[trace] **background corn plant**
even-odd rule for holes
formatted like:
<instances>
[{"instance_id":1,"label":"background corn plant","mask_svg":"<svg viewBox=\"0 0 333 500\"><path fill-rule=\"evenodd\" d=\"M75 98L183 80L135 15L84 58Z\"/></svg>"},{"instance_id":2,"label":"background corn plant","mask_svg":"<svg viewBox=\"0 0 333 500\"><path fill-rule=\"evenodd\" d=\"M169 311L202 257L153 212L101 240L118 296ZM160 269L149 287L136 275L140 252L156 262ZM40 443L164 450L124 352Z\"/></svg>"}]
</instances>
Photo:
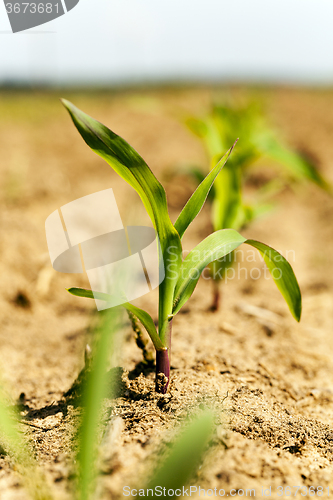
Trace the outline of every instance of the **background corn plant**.
<instances>
[{"instance_id":1,"label":"background corn plant","mask_svg":"<svg viewBox=\"0 0 333 500\"><path fill-rule=\"evenodd\" d=\"M192 117L186 118L186 124L193 133L202 140L211 163L211 169L234 141L235 136L240 138L236 148L225 167L214 183L209 198L212 205L212 226L214 231L229 228L240 230L262 215L270 211L273 206L271 202L272 197L286 187L304 181L310 181L326 191L331 191L331 187L320 173L311 159L285 146L278 136L268 125L258 103L253 102L245 106L220 104L213 104L210 110L204 118ZM212 310L217 311L220 301L220 293L219 282L224 276L228 268L234 264L234 251L227 257L215 262L210 265L211 275L213 279L214 291ZM244 196L244 186L248 184L253 169L259 161L269 171L271 179L264 181L262 185L252 187L252 201L246 200ZM190 169L191 175L201 182L205 175L198 167Z\"/></svg>"},{"instance_id":2,"label":"background corn plant","mask_svg":"<svg viewBox=\"0 0 333 500\"><path fill-rule=\"evenodd\" d=\"M138 192L151 219L160 241L165 273L165 278L159 287L159 306L158 331L150 314L129 303L124 303L123 307L135 315L146 329L154 345L156 352L156 391L163 393L167 391L170 380L170 365L172 320L191 296L205 267L228 254L245 242L255 248L262 254L275 282L286 301L294 318L299 322L301 314L301 293L294 273L289 263L275 250L262 243L244 238L234 229L225 229L214 232L194 248L183 261L181 240L189 226L200 212L213 184L228 158L231 150L217 163L203 180L188 201L174 224L170 221L165 191L141 156L124 140L102 124L81 111L68 101L62 101L69 112L77 129L89 147L108 162L114 170ZM105 294L78 288L70 288L68 292L82 297L103 299L107 301L109 297Z\"/></svg>"}]
</instances>

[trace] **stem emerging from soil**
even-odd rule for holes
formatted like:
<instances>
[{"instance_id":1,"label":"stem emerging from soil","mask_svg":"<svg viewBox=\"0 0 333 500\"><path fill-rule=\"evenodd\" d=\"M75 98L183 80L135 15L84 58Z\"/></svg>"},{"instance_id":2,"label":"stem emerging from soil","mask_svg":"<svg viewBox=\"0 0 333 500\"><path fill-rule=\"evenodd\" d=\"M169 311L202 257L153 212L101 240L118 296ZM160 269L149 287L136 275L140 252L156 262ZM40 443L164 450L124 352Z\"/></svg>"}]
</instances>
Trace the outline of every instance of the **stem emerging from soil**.
<instances>
[{"instance_id":1,"label":"stem emerging from soil","mask_svg":"<svg viewBox=\"0 0 333 500\"><path fill-rule=\"evenodd\" d=\"M157 393L166 394L169 385L170 377L170 366L169 349L162 351L156 351L156 382L155 389Z\"/></svg>"},{"instance_id":2,"label":"stem emerging from soil","mask_svg":"<svg viewBox=\"0 0 333 500\"><path fill-rule=\"evenodd\" d=\"M169 386L170 378L171 347L172 320L170 320L168 325L167 344L167 349L162 351L156 351L156 382L155 389L157 393L166 394Z\"/></svg>"}]
</instances>

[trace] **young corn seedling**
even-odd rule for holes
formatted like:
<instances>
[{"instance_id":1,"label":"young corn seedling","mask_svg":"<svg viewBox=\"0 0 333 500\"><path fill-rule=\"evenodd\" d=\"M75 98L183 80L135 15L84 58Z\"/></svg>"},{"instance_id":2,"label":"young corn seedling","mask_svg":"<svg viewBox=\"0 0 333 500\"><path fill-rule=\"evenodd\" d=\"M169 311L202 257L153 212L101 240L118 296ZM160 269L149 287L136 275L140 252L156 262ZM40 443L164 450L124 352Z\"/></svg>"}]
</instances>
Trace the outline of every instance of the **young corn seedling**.
<instances>
[{"instance_id":1,"label":"young corn seedling","mask_svg":"<svg viewBox=\"0 0 333 500\"><path fill-rule=\"evenodd\" d=\"M313 163L298 153L284 146L275 133L268 127L257 104L253 103L246 107L242 107L222 105L214 105L206 117L202 119L191 117L186 122L191 131L202 140L213 167L236 137L240 138L236 148L223 170L216 180L209 196L212 206L212 224L214 231L229 228L240 230L271 209L272 205L267 202L273 195L280 191L288 184L307 180L328 191L331 189L328 183L320 174ZM251 169L258 164L258 160L269 160L274 163L274 179L265 183L260 187L252 187L254 202L250 203L245 200L243 192L244 185L248 184ZM211 309L217 311L220 301L220 283L228 269L233 266L235 253L231 252L227 257L211 264L210 269L213 280L214 292L213 303ZM200 169L192 169L192 173L197 179L202 180L204 176Z\"/></svg>"},{"instance_id":2,"label":"young corn seedling","mask_svg":"<svg viewBox=\"0 0 333 500\"><path fill-rule=\"evenodd\" d=\"M188 201L173 225L169 217L165 190L143 159L128 143L105 126L81 111L68 101L62 100L77 129L89 147L108 162L115 171L137 191L151 219L160 242L165 277L159 287L158 330L148 313L128 302L121 305L140 321L149 334L156 351L156 391L163 394L167 392L170 380L170 366L172 323L174 318L191 296L205 267L228 254L244 243L256 248L262 255L278 288L285 299L294 318L299 322L301 314L301 293L294 273L289 263L277 251L261 242L244 238L234 229L219 230L211 234L199 244L183 259L182 245L181 241L187 229L199 213L215 180L229 157L231 150L227 152L202 181ZM108 295L94 291L77 288L70 288L69 292L77 296L108 300Z\"/></svg>"}]
</instances>

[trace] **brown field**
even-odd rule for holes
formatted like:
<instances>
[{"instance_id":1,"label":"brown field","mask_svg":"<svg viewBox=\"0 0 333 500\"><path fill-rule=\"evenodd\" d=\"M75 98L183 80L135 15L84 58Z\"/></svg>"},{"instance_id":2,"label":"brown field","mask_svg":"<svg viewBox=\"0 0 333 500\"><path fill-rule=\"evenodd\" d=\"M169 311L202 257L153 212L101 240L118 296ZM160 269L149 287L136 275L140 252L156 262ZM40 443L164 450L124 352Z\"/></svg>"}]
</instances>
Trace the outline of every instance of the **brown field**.
<instances>
[{"instance_id":1,"label":"brown field","mask_svg":"<svg viewBox=\"0 0 333 500\"><path fill-rule=\"evenodd\" d=\"M303 316L300 325L294 321L273 282L250 274L251 268L263 264L245 263L241 278L231 280L223 286L223 307L216 315L208 311L211 299L211 281L201 280L192 298L174 321L172 387L166 397L154 395L154 373L141 374L137 366L142 358L128 323L125 327L124 344L118 363L125 370L123 389L113 405L101 454L102 474L99 487L103 498L121 498L123 486L135 484L144 475L144 460L154 464L162 441L168 441L176 422L196 403L216 407L221 412L215 447L207 457L194 482L204 488L255 489L258 497L262 488L272 487L272 498L278 498L277 486L312 486L333 487L333 284L333 199L315 187L306 185L279 194L275 211L248 228L243 234L267 243L289 255L303 293ZM179 173L179 166L195 164L208 169L208 160L201 145L180 122L187 113L205 113L212 98L255 97L263 102L271 122L291 146L305 150L316 158L321 171L333 183L333 92L290 89L186 88L142 91L88 93L62 92L42 93L0 92L0 361L2 382L11 400L21 404L24 430L33 443L40 466L60 497L69 498L72 478L71 450L79 408L63 394L70 388L84 364L84 347L91 334L89 327L95 314L95 303L70 296L64 288L72 286L89 286L86 276L59 274L51 268L43 226L47 216L65 203L112 186L125 225L145 224L149 221L137 194L84 144L58 100L65 97L124 137L144 158L166 189L173 222L195 186ZM14 464L0 449L0 500L20 500L26 497ZM183 246L189 250L210 232L210 218L207 206L192 226ZM154 293L141 299L156 319L156 297ZM263 318L252 305L271 311L273 316Z\"/></svg>"}]
</instances>

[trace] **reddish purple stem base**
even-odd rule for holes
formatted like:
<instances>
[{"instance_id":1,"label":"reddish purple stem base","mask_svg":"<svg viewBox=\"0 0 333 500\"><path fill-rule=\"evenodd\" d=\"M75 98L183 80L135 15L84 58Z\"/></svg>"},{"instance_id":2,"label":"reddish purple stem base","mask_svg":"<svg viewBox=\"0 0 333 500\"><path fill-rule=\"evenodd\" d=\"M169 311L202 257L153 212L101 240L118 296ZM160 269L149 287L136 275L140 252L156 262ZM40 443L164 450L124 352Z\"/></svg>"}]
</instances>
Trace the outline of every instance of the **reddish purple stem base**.
<instances>
[{"instance_id":1,"label":"reddish purple stem base","mask_svg":"<svg viewBox=\"0 0 333 500\"><path fill-rule=\"evenodd\" d=\"M210 309L212 312L216 312L219 310L220 306L221 293L220 292L219 282L213 282L213 301L212 305Z\"/></svg>"},{"instance_id":2,"label":"reddish purple stem base","mask_svg":"<svg viewBox=\"0 0 333 500\"><path fill-rule=\"evenodd\" d=\"M163 394L167 392L170 380L170 366L169 349L162 351L156 351L156 384L155 388L156 392Z\"/></svg>"}]
</instances>

